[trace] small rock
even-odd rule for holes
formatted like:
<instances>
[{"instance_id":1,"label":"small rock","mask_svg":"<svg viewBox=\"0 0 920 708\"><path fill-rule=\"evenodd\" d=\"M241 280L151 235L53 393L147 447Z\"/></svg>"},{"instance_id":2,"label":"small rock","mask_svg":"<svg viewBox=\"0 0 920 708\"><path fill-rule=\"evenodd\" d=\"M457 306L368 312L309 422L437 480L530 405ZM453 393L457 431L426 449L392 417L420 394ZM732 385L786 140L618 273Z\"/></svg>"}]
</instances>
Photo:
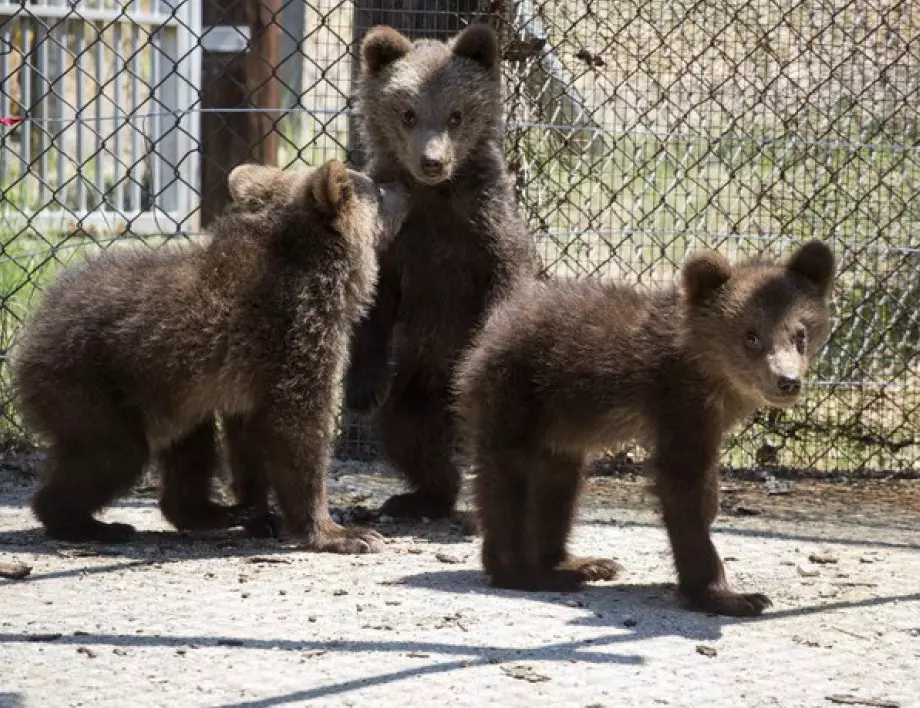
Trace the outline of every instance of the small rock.
<instances>
[{"instance_id":1,"label":"small rock","mask_svg":"<svg viewBox=\"0 0 920 708\"><path fill-rule=\"evenodd\" d=\"M333 591L333 596L343 596L348 595L348 591L340 588Z\"/></svg>"},{"instance_id":2,"label":"small rock","mask_svg":"<svg viewBox=\"0 0 920 708\"><path fill-rule=\"evenodd\" d=\"M450 564L456 564L463 563L461 559L455 556L449 554L443 553L436 553L435 558L439 561L443 563Z\"/></svg>"},{"instance_id":3,"label":"small rock","mask_svg":"<svg viewBox=\"0 0 920 708\"><path fill-rule=\"evenodd\" d=\"M74 636L88 636L89 632L82 630L75 630L73 633Z\"/></svg>"},{"instance_id":4,"label":"small rock","mask_svg":"<svg viewBox=\"0 0 920 708\"><path fill-rule=\"evenodd\" d=\"M859 558L859 563L870 564L876 562L877 559L873 557L864 555Z\"/></svg>"},{"instance_id":5,"label":"small rock","mask_svg":"<svg viewBox=\"0 0 920 708\"><path fill-rule=\"evenodd\" d=\"M112 651L112 653L118 656L127 656L128 652L124 649L116 647Z\"/></svg>"},{"instance_id":6,"label":"small rock","mask_svg":"<svg viewBox=\"0 0 920 708\"><path fill-rule=\"evenodd\" d=\"M515 666L500 666L501 670L510 677L520 680L524 680L533 683L541 682L550 680L548 676L542 675L535 672L531 667L524 665L519 665Z\"/></svg>"},{"instance_id":7,"label":"small rock","mask_svg":"<svg viewBox=\"0 0 920 708\"><path fill-rule=\"evenodd\" d=\"M187 654L187 650L183 648L180 648L175 651L176 655L180 656L184 656Z\"/></svg>"},{"instance_id":8,"label":"small rock","mask_svg":"<svg viewBox=\"0 0 920 708\"><path fill-rule=\"evenodd\" d=\"M799 565L795 567L799 576L806 577L816 577L820 575L820 571L817 569L809 569Z\"/></svg>"},{"instance_id":9,"label":"small rock","mask_svg":"<svg viewBox=\"0 0 920 708\"><path fill-rule=\"evenodd\" d=\"M77 648L76 652L82 654L91 659L96 658L97 654L92 650L85 646L81 646Z\"/></svg>"},{"instance_id":10,"label":"small rock","mask_svg":"<svg viewBox=\"0 0 920 708\"><path fill-rule=\"evenodd\" d=\"M313 623L317 621L317 617L315 615L311 615L307 617L307 621Z\"/></svg>"},{"instance_id":11,"label":"small rock","mask_svg":"<svg viewBox=\"0 0 920 708\"><path fill-rule=\"evenodd\" d=\"M791 482L778 480L772 477L764 482L764 486L765 490L768 495L784 495L791 494L793 490L793 486Z\"/></svg>"},{"instance_id":12,"label":"small rock","mask_svg":"<svg viewBox=\"0 0 920 708\"><path fill-rule=\"evenodd\" d=\"M836 564L839 559L828 551L812 553L808 556L808 560L813 563L820 564Z\"/></svg>"},{"instance_id":13,"label":"small rock","mask_svg":"<svg viewBox=\"0 0 920 708\"><path fill-rule=\"evenodd\" d=\"M635 627L637 624L637 619L630 617L623 619L622 623L624 627Z\"/></svg>"},{"instance_id":14,"label":"small rock","mask_svg":"<svg viewBox=\"0 0 920 708\"><path fill-rule=\"evenodd\" d=\"M416 547L411 547L407 549L407 553L415 555L419 555L424 551L420 548Z\"/></svg>"},{"instance_id":15,"label":"small rock","mask_svg":"<svg viewBox=\"0 0 920 708\"><path fill-rule=\"evenodd\" d=\"M801 637L800 635L795 635L791 638L793 642L809 647L815 647L815 648L820 646L819 642L811 639Z\"/></svg>"},{"instance_id":16,"label":"small rock","mask_svg":"<svg viewBox=\"0 0 920 708\"><path fill-rule=\"evenodd\" d=\"M282 596L283 596L287 595L287 591L283 589L279 589L278 594Z\"/></svg>"},{"instance_id":17,"label":"small rock","mask_svg":"<svg viewBox=\"0 0 920 708\"><path fill-rule=\"evenodd\" d=\"M20 580L25 578L32 572L32 567L22 563L0 563L0 577L9 579Z\"/></svg>"},{"instance_id":18,"label":"small rock","mask_svg":"<svg viewBox=\"0 0 920 708\"><path fill-rule=\"evenodd\" d=\"M706 645L696 645L696 652L700 654L709 658L717 657L717 650L713 647Z\"/></svg>"},{"instance_id":19,"label":"small rock","mask_svg":"<svg viewBox=\"0 0 920 708\"><path fill-rule=\"evenodd\" d=\"M761 514L761 510L756 508L739 505L735 509L735 513L741 516L757 516Z\"/></svg>"},{"instance_id":20,"label":"small rock","mask_svg":"<svg viewBox=\"0 0 920 708\"><path fill-rule=\"evenodd\" d=\"M249 592L244 592L242 593L241 594L241 598L244 599L251 597Z\"/></svg>"}]
</instances>

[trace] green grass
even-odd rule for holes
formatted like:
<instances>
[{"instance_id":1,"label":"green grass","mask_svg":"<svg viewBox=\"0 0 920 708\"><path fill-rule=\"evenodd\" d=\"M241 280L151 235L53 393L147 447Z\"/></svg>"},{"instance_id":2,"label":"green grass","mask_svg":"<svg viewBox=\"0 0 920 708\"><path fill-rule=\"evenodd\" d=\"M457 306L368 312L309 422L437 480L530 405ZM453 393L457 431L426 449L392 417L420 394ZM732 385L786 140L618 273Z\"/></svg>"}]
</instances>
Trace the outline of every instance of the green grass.
<instances>
[{"instance_id":1,"label":"green grass","mask_svg":"<svg viewBox=\"0 0 920 708\"><path fill-rule=\"evenodd\" d=\"M843 382L842 386L814 387L804 402L788 411L761 414L752 424L740 428L727 447L725 463L742 468L758 467L766 445L777 448L769 465L823 470L920 470L920 371L916 352L920 349L920 199L920 154L889 145L858 148L828 145L792 146L783 142L739 142L733 150L729 141L631 136L619 137L607 160L598 165L580 167L558 160L545 161L545 144L532 130L509 133L509 142L525 162L536 164L520 194L524 213L537 234L545 267L556 277L611 276L650 285L670 283L689 249L718 248L731 258L784 256L794 242L816 237L833 243L840 270L834 296L837 328L812 373L816 381Z\"/></svg>"}]
</instances>

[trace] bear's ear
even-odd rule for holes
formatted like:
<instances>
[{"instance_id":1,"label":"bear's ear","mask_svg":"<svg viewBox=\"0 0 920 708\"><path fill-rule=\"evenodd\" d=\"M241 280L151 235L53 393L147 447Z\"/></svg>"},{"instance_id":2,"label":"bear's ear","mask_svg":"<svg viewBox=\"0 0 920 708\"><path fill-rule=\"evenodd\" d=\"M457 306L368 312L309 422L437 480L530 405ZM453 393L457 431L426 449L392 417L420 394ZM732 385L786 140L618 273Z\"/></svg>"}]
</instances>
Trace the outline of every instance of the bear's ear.
<instances>
[{"instance_id":1,"label":"bear's ear","mask_svg":"<svg viewBox=\"0 0 920 708\"><path fill-rule=\"evenodd\" d=\"M412 47L411 41L390 26L376 26L369 31L362 42L361 50L363 65L371 74L376 74L382 69L409 53Z\"/></svg>"},{"instance_id":2,"label":"bear's ear","mask_svg":"<svg viewBox=\"0 0 920 708\"><path fill-rule=\"evenodd\" d=\"M833 254L829 247L818 241L813 240L800 247L789 259L786 265L788 271L804 278L815 286L823 298L830 291L835 271L835 262Z\"/></svg>"},{"instance_id":3,"label":"bear's ear","mask_svg":"<svg viewBox=\"0 0 920 708\"><path fill-rule=\"evenodd\" d=\"M714 251L704 251L691 255L682 268L682 283L685 296L691 304L701 304L708 299L732 277L732 266L724 257Z\"/></svg>"},{"instance_id":4,"label":"bear's ear","mask_svg":"<svg viewBox=\"0 0 920 708\"><path fill-rule=\"evenodd\" d=\"M316 169L312 175L309 184L309 193L318 209L327 215L334 216L341 212L353 195L353 189L344 163L337 159L333 159Z\"/></svg>"},{"instance_id":5,"label":"bear's ear","mask_svg":"<svg viewBox=\"0 0 920 708\"><path fill-rule=\"evenodd\" d=\"M454 55L460 57L472 60L479 64L490 73L497 73L500 61L500 55L498 39L496 33L490 25L483 23L477 23L469 26L458 35L454 40L451 48Z\"/></svg>"},{"instance_id":6,"label":"bear's ear","mask_svg":"<svg viewBox=\"0 0 920 708\"><path fill-rule=\"evenodd\" d=\"M278 168L252 164L244 164L233 169L228 178L228 186L231 198L234 202L256 204L268 201L273 196L284 172Z\"/></svg>"}]
</instances>

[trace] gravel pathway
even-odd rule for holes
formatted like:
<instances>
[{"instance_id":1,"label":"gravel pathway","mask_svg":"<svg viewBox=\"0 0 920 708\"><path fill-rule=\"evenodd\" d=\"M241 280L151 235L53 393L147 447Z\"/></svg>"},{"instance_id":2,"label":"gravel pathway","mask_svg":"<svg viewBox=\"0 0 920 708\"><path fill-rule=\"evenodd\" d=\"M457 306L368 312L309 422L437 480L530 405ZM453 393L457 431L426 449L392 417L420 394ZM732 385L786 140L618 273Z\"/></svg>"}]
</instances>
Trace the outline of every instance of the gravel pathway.
<instances>
[{"instance_id":1,"label":"gravel pathway","mask_svg":"<svg viewBox=\"0 0 920 708\"><path fill-rule=\"evenodd\" d=\"M894 503L872 504L865 490L852 492L849 506L834 506L832 489L823 514L818 485L771 497L755 485L726 482L727 512L718 519L716 541L735 587L768 593L775 605L759 620L735 620L684 611L673 599L671 563L665 534L640 484L626 480L591 480L573 550L619 557L627 571L620 582L595 585L578 594L524 594L487 588L478 566L478 541L458 522L402 526L378 520L373 523L388 539L383 553L357 557L307 554L278 541L252 541L233 536L187 537L167 531L150 492L136 494L109 512L107 518L129 521L145 531L132 545L88 548L46 541L25 506L31 486L11 477L0 481L0 574L14 575L19 563L32 568L27 577L0 579L0 706L404 706L830 706L920 707L920 508L917 482L905 482ZM363 465L339 464L332 475L332 500L347 520L361 518L399 483Z\"/></svg>"}]
</instances>

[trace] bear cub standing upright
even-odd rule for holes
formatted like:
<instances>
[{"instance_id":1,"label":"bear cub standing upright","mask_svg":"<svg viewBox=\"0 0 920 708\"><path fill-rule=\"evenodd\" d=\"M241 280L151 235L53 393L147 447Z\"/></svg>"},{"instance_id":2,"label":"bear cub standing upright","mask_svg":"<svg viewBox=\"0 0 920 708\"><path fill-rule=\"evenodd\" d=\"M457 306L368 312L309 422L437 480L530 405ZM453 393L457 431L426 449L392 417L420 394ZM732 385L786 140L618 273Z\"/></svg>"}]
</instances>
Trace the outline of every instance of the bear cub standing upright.
<instances>
[{"instance_id":1,"label":"bear cub standing upright","mask_svg":"<svg viewBox=\"0 0 920 708\"><path fill-rule=\"evenodd\" d=\"M230 174L230 192L240 205L214 223L210 244L177 250L110 252L61 274L24 330L14 368L20 410L27 425L51 443L51 458L46 480L33 499L33 510L51 536L72 541L126 541L134 531L131 525L98 521L93 515L130 488L152 456L161 471L163 490L160 507L167 520L180 529L224 528L240 522L239 511L256 518L268 516L268 484L275 490L288 530L313 551L364 552L375 546L380 536L369 529L341 529L328 515L324 484L335 412L335 393L344 368L351 329L370 303L376 279L376 248L399 228L407 209L406 194L397 186L384 190L362 174L348 171L339 160L313 170L299 173L251 165L239 167ZM241 510L216 504L207 497L217 461L215 415L222 415L231 470L241 497Z\"/></svg>"},{"instance_id":2,"label":"bear cub standing upright","mask_svg":"<svg viewBox=\"0 0 920 708\"><path fill-rule=\"evenodd\" d=\"M403 228L381 258L381 273L375 303L367 318L357 327L352 345L351 367L346 380L346 405L357 412L379 407L377 420L385 454L408 479L414 491L389 498L380 511L393 517L442 517L451 513L460 487L460 474L453 461L456 429L451 409L450 383L456 361L486 317L488 309L523 278L534 278L540 270L535 246L518 215L512 185L504 167L499 45L494 31L485 24L473 24L448 43L423 39L413 43L390 27L375 27L363 40L359 100L369 174L377 181L399 180L409 186L412 206ZM395 370L390 381L389 359L391 342L395 342Z\"/></svg>"},{"instance_id":3,"label":"bear cub standing upright","mask_svg":"<svg viewBox=\"0 0 920 708\"><path fill-rule=\"evenodd\" d=\"M590 579L612 579L619 569L613 560L569 557L566 548L582 474L589 453L636 438L651 449L651 466L679 578L678 590L693 608L731 615L759 615L771 602L762 594L739 594L730 588L709 531L718 510L718 455L723 436L731 427L763 405L788 406L799 398L804 374L829 333L828 299L834 272L834 257L825 245L812 241L796 251L784 265L753 263L732 266L716 253L695 254L684 264L678 288L647 294L630 287L588 280L534 284L521 290L496 309L457 372L457 406L475 472L475 491L483 535L482 562L495 585L530 590L568 590Z\"/></svg>"}]
</instances>

